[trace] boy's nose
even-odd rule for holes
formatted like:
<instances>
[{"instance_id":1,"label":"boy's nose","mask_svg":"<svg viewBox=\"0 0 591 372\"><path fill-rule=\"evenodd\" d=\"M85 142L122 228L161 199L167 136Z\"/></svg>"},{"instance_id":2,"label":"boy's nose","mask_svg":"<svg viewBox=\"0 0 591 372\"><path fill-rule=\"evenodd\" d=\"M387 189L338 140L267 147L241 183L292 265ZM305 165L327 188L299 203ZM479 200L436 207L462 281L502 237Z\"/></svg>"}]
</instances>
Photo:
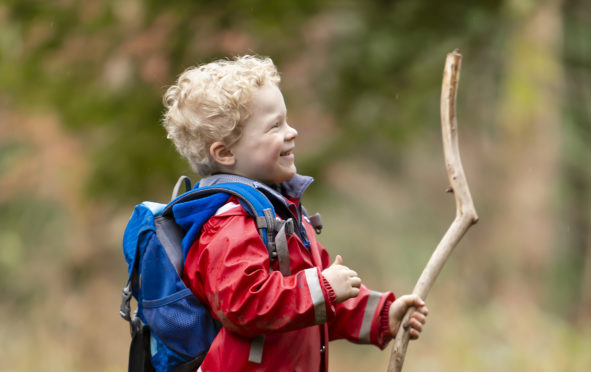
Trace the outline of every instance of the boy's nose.
<instances>
[{"instance_id":1,"label":"boy's nose","mask_svg":"<svg viewBox=\"0 0 591 372\"><path fill-rule=\"evenodd\" d=\"M297 137L298 133L296 129L292 127L288 124L287 126L287 130L286 139L287 141L295 139Z\"/></svg>"}]
</instances>

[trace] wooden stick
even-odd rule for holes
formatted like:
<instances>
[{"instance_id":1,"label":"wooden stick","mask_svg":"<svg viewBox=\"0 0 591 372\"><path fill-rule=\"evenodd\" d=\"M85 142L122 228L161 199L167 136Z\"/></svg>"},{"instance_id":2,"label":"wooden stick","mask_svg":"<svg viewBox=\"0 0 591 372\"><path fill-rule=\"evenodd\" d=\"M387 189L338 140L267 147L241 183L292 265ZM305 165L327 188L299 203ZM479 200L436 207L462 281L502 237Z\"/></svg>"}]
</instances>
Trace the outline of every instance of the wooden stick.
<instances>
[{"instance_id":1,"label":"wooden stick","mask_svg":"<svg viewBox=\"0 0 591 372\"><path fill-rule=\"evenodd\" d=\"M475 224L478 220L464 172L460 157L458 139L456 115L456 100L462 56L457 49L447 55L443 76L441 99L440 103L443 146L447 173L450 185L449 191L454 193L456 204L456 215L455 219L437 246L422 273L413 291L412 292L424 300L449 256L470 226ZM387 372L401 372L409 340L409 320L416 308L409 308L402 320L395 339Z\"/></svg>"}]
</instances>

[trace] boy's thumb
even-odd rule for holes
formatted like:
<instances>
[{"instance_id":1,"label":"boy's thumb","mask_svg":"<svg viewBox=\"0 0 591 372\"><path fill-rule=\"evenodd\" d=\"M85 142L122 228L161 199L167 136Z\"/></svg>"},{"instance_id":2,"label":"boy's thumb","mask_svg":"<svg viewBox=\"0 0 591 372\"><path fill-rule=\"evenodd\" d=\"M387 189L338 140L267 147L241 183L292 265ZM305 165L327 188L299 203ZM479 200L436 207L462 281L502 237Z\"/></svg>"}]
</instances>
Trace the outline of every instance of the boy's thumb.
<instances>
[{"instance_id":1,"label":"boy's thumb","mask_svg":"<svg viewBox=\"0 0 591 372\"><path fill-rule=\"evenodd\" d=\"M338 254L335 258L335 259L332 265L342 265L343 261L342 257L339 255Z\"/></svg>"}]
</instances>

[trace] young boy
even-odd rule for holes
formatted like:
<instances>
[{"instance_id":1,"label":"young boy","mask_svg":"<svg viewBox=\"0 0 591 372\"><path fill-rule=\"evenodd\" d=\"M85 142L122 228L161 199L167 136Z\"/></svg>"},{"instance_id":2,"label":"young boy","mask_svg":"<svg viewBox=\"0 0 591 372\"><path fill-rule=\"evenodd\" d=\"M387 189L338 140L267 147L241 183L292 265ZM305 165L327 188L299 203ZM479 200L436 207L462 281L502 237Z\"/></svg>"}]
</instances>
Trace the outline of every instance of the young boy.
<instances>
[{"instance_id":1,"label":"young boy","mask_svg":"<svg viewBox=\"0 0 591 372\"><path fill-rule=\"evenodd\" d=\"M294 233L287 238L291 274L285 276L279 271L277 261L271 261L254 221L235 198L231 198L203 227L200 236L193 244L186 259L183 280L223 326L216 337L199 370L204 372L225 371L328 371L328 340L344 338L356 343L371 343L383 349L395 333L407 308L414 305L417 309L410 322L410 338L417 339L424 325L427 308L421 299L413 295L403 296L395 300L392 292L380 293L365 288L356 272L343 265L342 257L337 255L332 265L327 251L316 240L313 227L303 214L300 200L305 190L312 182L311 178L297 174L294 159L295 139L299 133L288 124L285 102L278 86L280 77L272 61L268 58L246 56L219 61L186 70L165 94L163 100L166 107L163 124L179 152L188 159L193 169L202 177L201 186L236 180L251 184L271 200L279 217L285 220L291 218L295 223Z\"/></svg>"}]
</instances>

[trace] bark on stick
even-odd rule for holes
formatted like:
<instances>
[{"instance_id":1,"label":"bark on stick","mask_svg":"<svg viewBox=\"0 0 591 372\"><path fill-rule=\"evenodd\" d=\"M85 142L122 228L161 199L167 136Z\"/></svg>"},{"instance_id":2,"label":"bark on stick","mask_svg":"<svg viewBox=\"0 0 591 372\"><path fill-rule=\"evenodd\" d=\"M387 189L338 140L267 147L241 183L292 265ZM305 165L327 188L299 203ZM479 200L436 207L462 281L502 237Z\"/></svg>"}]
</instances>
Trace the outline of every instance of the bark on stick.
<instances>
[{"instance_id":1,"label":"bark on stick","mask_svg":"<svg viewBox=\"0 0 591 372\"><path fill-rule=\"evenodd\" d=\"M454 194L456 203L456 217L434 251L412 292L421 298L425 299L450 254L469 228L479 220L476 212L460 158L456 112L456 101L462 55L456 50L447 55L443 75L441 99L440 103L443 147L447 174L451 190ZM410 308L403 318L395 339L387 372L401 372L409 340L409 319L416 308Z\"/></svg>"}]
</instances>

